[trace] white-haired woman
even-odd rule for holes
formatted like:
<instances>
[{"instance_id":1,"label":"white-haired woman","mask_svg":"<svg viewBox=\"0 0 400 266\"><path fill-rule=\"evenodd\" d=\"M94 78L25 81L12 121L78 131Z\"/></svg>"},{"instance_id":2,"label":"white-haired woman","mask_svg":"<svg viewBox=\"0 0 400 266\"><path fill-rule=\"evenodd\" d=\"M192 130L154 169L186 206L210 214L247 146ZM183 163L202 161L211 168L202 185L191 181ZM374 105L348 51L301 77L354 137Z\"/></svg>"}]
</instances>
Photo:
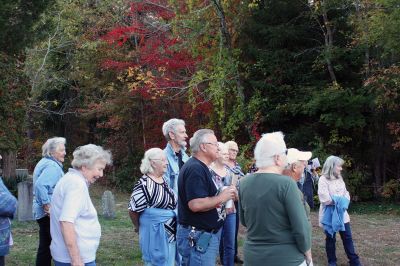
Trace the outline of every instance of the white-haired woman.
<instances>
[{"instance_id":1,"label":"white-haired woman","mask_svg":"<svg viewBox=\"0 0 400 266\"><path fill-rule=\"evenodd\" d=\"M140 168L143 176L135 183L128 207L131 220L135 227L135 231L139 233L139 241L142 253L142 258L145 265L170 266L174 265L175 261L176 243L176 211L177 199L175 194L166 181L163 176L167 169L167 159L164 151L158 148L151 148L145 152Z\"/></svg>"},{"instance_id":2,"label":"white-haired woman","mask_svg":"<svg viewBox=\"0 0 400 266\"><path fill-rule=\"evenodd\" d=\"M231 200L231 206L227 206L225 202L225 209L226 215L222 229L220 245L219 249L220 253L220 259L221 263L225 266L234 266L235 248L235 242L236 220L236 210L235 206ZM226 144L219 142L219 150L217 159L210 166L213 177L214 182L220 191L223 187L231 186L233 174L230 170L228 166L226 165L229 159L229 154L228 147ZM237 196L235 200L237 202Z\"/></svg>"},{"instance_id":3,"label":"white-haired woman","mask_svg":"<svg viewBox=\"0 0 400 266\"><path fill-rule=\"evenodd\" d=\"M50 213L52 242L50 248L56 266L73 265L84 266L95 266L96 253L99 243L101 235L101 230L96 211L89 194L89 186L102 176L106 165L111 165L111 153L105 150L101 147L93 144L89 144L77 148L73 153L72 167L57 184L52 199L52 210Z\"/></svg>"},{"instance_id":4,"label":"white-haired woman","mask_svg":"<svg viewBox=\"0 0 400 266\"><path fill-rule=\"evenodd\" d=\"M320 203L319 218L320 226L324 228L326 239L326 252L328 260L328 264L332 266L336 265L336 232L339 231L345 251L351 266L357 266L361 265L358 254L356 254L352 238L350 223L350 218L347 212L347 208L350 200L350 195L346 188L343 178L341 174L344 162L344 160L336 156L329 156L324 163L321 176L318 183L318 194ZM332 213L333 208L337 209L337 213L342 216L343 224L332 223Z\"/></svg>"},{"instance_id":5,"label":"white-haired woman","mask_svg":"<svg viewBox=\"0 0 400 266\"><path fill-rule=\"evenodd\" d=\"M39 244L36 259L36 266L50 266L52 259L50 249L51 240L50 227L50 218L49 218L51 202L53 191L57 183L64 174L62 163L63 163L66 154L65 145L66 141L65 138L59 137L55 137L47 140L42 147L42 154L43 158L37 163L33 173L33 185L34 183L33 192L33 205L32 207L34 219L39 223Z\"/></svg>"},{"instance_id":6,"label":"white-haired woman","mask_svg":"<svg viewBox=\"0 0 400 266\"><path fill-rule=\"evenodd\" d=\"M281 174L288 162L286 145L281 132L275 132L263 135L256 145L254 153L256 165L259 169L256 173L247 176L240 182L239 199L239 209L240 221L247 229L247 236L243 249L245 266L267 265L305 266L311 263L311 226L307 219L305 210L300 200L298 188L295 182L289 177Z\"/></svg>"}]
</instances>

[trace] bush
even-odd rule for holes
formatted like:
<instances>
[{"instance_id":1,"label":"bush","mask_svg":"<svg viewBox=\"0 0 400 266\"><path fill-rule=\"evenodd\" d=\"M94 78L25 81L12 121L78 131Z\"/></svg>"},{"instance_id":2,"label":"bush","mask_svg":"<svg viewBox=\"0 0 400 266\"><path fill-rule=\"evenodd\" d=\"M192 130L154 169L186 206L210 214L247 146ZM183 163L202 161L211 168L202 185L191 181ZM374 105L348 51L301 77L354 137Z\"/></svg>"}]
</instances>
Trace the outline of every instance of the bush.
<instances>
[{"instance_id":1,"label":"bush","mask_svg":"<svg viewBox=\"0 0 400 266\"><path fill-rule=\"evenodd\" d=\"M351 197L354 201L363 201L372 199L374 195L373 193L373 189L370 187L364 185L369 182L367 181L371 178L370 177L367 170L361 170L358 168L356 168L351 170L346 174L344 175L346 180L345 180L347 188L350 193Z\"/></svg>"},{"instance_id":2,"label":"bush","mask_svg":"<svg viewBox=\"0 0 400 266\"><path fill-rule=\"evenodd\" d=\"M388 181L383 187L381 195L382 195L382 197L391 201L399 201L400 197L400 180L396 179L391 179L393 180Z\"/></svg>"}]
</instances>

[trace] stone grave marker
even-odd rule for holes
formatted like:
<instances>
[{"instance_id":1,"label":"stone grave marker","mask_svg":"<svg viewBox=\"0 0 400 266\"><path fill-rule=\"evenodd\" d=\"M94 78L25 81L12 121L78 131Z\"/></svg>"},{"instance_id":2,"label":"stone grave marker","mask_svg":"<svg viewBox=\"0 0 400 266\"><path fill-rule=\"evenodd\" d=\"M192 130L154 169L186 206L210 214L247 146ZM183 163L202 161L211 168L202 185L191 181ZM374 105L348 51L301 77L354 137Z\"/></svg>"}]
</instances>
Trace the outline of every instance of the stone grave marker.
<instances>
[{"instance_id":1,"label":"stone grave marker","mask_svg":"<svg viewBox=\"0 0 400 266\"><path fill-rule=\"evenodd\" d=\"M18 184L18 207L17 211L18 221L29 221L33 220L32 208L33 196L33 183L30 181L24 181L19 183Z\"/></svg>"},{"instance_id":2,"label":"stone grave marker","mask_svg":"<svg viewBox=\"0 0 400 266\"><path fill-rule=\"evenodd\" d=\"M103 193L102 198L102 202L103 216L108 219L114 219L116 215L115 212L116 212L116 208L114 196L111 191L107 190Z\"/></svg>"}]
</instances>

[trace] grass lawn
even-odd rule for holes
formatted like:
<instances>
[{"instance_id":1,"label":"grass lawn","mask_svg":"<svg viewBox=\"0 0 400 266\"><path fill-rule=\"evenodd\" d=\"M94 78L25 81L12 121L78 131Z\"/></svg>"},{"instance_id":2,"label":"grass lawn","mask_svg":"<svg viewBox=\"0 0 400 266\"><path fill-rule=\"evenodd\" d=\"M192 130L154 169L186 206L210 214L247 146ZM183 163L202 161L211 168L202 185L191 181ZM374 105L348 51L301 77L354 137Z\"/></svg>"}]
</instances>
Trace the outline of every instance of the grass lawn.
<instances>
[{"instance_id":1,"label":"grass lawn","mask_svg":"<svg viewBox=\"0 0 400 266\"><path fill-rule=\"evenodd\" d=\"M364 266L400 265L400 223L399 206L394 205L360 204L353 206L351 216L352 231L357 250ZM99 218L102 228L102 236L96 259L98 266L119 265L142 265L137 237L134 231L127 213L127 204L130 195L126 193L114 193L117 206L117 218L113 220L106 220L101 217L101 196L105 188L95 184L90 190L92 200L98 210ZM34 265L38 240L38 226L36 222L19 222L13 221L13 229L14 245L10 253L6 258L6 265ZM313 253L314 265L327 265L324 244L324 236L318 225L318 215L315 210L312 214L313 232ZM344 251L339 237L337 237L337 249L338 265L348 265ZM240 228L239 253L244 242L245 228Z\"/></svg>"}]
</instances>

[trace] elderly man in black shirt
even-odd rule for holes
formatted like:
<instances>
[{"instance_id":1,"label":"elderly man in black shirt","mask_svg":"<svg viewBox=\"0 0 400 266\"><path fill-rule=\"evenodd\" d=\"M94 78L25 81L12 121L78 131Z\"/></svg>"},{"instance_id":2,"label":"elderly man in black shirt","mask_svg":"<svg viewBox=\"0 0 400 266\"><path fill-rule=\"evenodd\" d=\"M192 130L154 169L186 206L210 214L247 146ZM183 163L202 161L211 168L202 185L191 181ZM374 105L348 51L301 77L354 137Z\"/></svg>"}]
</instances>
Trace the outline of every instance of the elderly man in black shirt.
<instances>
[{"instance_id":1,"label":"elderly man in black shirt","mask_svg":"<svg viewBox=\"0 0 400 266\"><path fill-rule=\"evenodd\" d=\"M180 171L178 179L178 217L177 244L178 250L182 258L182 265L215 265L220 243L221 227L223 223L224 215L224 203L236 196L237 192L235 187L230 187L222 191L218 191L210 173L209 166L216 158L219 150L217 139L213 131L208 129L201 129L196 131L190 141L190 145L193 156L184 165Z\"/></svg>"}]
</instances>

